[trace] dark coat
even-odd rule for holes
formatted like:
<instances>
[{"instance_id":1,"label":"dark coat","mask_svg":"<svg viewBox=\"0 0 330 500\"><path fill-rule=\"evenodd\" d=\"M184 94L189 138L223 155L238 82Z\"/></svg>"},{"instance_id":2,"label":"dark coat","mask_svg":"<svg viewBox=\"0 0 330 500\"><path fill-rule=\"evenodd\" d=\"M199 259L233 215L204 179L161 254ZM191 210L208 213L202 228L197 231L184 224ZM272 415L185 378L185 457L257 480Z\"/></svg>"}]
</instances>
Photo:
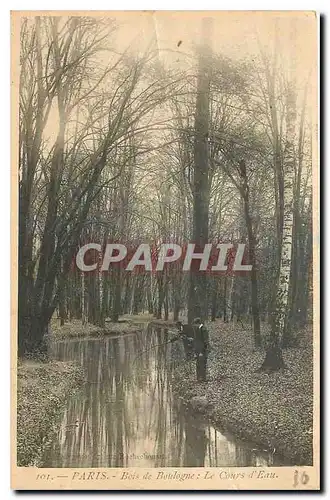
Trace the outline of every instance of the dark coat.
<instances>
[{"instance_id":1,"label":"dark coat","mask_svg":"<svg viewBox=\"0 0 330 500\"><path fill-rule=\"evenodd\" d=\"M205 354L207 351L209 347L209 336L208 331L205 326L202 324L200 325L194 325L193 329L194 331L194 345L196 353L201 353Z\"/></svg>"}]
</instances>

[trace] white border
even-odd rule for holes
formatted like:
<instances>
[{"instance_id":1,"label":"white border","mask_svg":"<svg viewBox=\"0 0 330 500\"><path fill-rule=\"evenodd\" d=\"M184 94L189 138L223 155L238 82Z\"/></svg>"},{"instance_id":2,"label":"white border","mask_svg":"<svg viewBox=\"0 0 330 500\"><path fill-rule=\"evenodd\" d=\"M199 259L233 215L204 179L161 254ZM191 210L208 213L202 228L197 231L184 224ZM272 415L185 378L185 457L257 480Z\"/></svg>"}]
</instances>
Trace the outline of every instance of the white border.
<instances>
[{"instance_id":1,"label":"white border","mask_svg":"<svg viewBox=\"0 0 330 500\"><path fill-rule=\"evenodd\" d=\"M140 2L129 0L122 0L118 3L98 0L92 2L84 0L77 2L66 0L60 0L48 2L37 0L31 0L27 3L21 0L15 0L8 5L2 4L0 8L0 32L1 64L2 68L0 81L1 87L0 97L1 101L1 127L0 194L2 235L0 250L0 260L2 264L1 285L0 291L1 345L2 357L0 365L3 388L1 396L1 441L0 464L1 478L0 483L1 499L13 498L14 492L9 490L10 440L9 430L10 386L10 356L9 352L10 326L10 201L10 79L10 19L9 10L90 10L92 5L93 10L262 10L314 10L326 16L328 12L327 3L318 1L310 2L302 0L296 2L287 0L279 0L265 4L265 1L257 0L247 2L232 0L228 3L208 0L192 5L192 1L184 0L147 0ZM330 197L325 195L325 212L330 214ZM327 62L328 42L324 33L325 42L324 51L324 61ZM324 115L324 122L329 121L329 108L327 105ZM325 190L329 183L329 175L325 174L323 180ZM329 128L327 133L324 137L324 149L329 142ZM326 284L330 281L329 267L326 271ZM329 450L329 432L327 432L327 441L325 453ZM326 154L322 166L327 172ZM38 498L40 495L30 493L29 498ZM93 498L93 493L85 494L84 498ZM61 493L62 498L69 498L69 494ZM174 494L172 498L180 498L179 494ZM326 82L326 72L324 68L324 77ZM326 346L328 355L329 341ZM112 492L110 496L119 496ZM327 388L327 380L323 384ZM325 478L328 470L324 470ZM327 233L329 237L330 232L328 227ZM221 495L227 497L230 493ZM201 493L200 497L207 496Z\"/></svg>"}]
</instances>

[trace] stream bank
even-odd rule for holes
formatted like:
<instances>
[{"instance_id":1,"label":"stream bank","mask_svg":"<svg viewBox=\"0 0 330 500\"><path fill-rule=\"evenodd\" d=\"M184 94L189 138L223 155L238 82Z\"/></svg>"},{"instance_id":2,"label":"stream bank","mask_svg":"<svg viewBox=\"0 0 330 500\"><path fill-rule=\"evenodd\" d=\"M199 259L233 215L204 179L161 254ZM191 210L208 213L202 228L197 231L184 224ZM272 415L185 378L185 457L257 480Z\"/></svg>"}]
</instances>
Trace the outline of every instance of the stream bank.
<instances>
[{"instance_id":1,"label":"stream bank","mask_svg":"<svg viewBox=\"0 0 330 500\"><path fill-rule=\"evenodd\" d=\"M62 326L59 318L52 318L50 326L50 332L47 336L49 341L55 341L67 339L69 338L74 339L91 337L92 338L98 338L117 335L125 335L139 333L145 330L149 324L154 326L171 327L175 327L175 322L170 320L156 319L152 314L144 313L138 314L125 314L121 316L117 322L112 322L109 317L105 321L104 328L87 322L82 323L82 320L74 319L70 321L66 321Z\"/></svg>"},{"instance_id":2,"label":"stream bank","mask_svg":"<svg viewBox=\"0 0 330 500\"><path fill-rule=\"evenodd\" d=\"M84 369L86 380L81 389L68 396L62 415L62 419L52 443L47 449L40 467L193 467L268 466L285 465L280 457L259 449L247 442L242 442L234 436L215 429L209 421L192 412L188 413L172 391L173 370L184 362L184 352L180 342L170 343L171 333L167 328L150 325L141 333L113 337L65 339L51 344L50 355L54 360L78 362Z\"/></svg>"},{"instance_id":3,"label":"stream bank","mask_svg":"<svg viewBox=\"0 0 330 500\"><path fill-rule=\"evenodd\" d=\"M57 426L67 399L84 381L84 373L80 366L74 363L66 363L53 361L43 362L32 360L19 361L17 371L17 466L39 466L41 458L47 446L51 441L57 430Z\"/></svg>"},{"instance_id":4,"label":"stream bank","mask_svg":"<svg viewBox=\"0 0 330 500\"><path fill-rule=\"evenodd\" d=\"M265 449L278 453L296 465L312 465L313 393L312 334L306 330L300 334L300 347L284 350L286 369L272 374L258 373L257 370L261 365L264 358L264 350L254 350L252 339L252 331L235 323L224 323L219 320L208 324L211 346L211 350L208 361L208 383L196 383L195 361L186 362L176 369L173 378L173 388L176 395L191 409L200 413L217 427L227 429L236 436L253 442Z\"/></svg>"},{"instance_id":5,"label":"stream bank","mask_svg":"<svg viewBox=\"0 0 330 500\"><path fill-rule=\"evenodd\" d=\"M61 326L58 320L52 320L50 328L51 332L48 336L49 340L55 341L67 339L73 339L90 337L93 338L101 338L106 336L121 335L125 335L142 331L146 327L147 323L142 318L140 322L124 318L118 322L114 323L110 321L106 320L104 328L102 327L88 323L82 324L81 320L74 320L65 323Z\"/></svg>"}]
</instances>

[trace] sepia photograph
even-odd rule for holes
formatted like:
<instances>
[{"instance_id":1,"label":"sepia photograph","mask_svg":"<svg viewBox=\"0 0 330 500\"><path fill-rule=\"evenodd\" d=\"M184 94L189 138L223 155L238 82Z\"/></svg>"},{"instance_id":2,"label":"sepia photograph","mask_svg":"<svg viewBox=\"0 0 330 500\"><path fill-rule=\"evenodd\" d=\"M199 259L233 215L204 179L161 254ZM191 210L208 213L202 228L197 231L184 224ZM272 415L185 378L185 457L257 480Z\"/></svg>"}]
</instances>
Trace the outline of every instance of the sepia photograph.
<instances>
[{"instance_id":1,"label":"sepia photograph","mask_svg":"<svg viewBox=\"0 0 330 500\"><path fill-rule=\"evenodd\" d=\"M319 489L319 214L318 99L318 15L311 11L11 11L12 206L12 488L17 489L214 489Z\"/></svg>"}]
</instances>

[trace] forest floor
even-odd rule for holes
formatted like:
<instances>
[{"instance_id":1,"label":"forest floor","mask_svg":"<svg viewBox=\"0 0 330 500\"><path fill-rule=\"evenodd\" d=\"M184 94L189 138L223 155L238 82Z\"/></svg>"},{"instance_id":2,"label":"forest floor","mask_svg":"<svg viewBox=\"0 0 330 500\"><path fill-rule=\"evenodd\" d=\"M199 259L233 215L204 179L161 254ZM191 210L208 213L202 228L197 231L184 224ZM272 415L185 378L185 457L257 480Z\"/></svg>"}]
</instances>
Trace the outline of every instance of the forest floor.
<instances>
[{"instance_id":1,"label":"forest floor","mask_svg":"<svg viewBox=\"0 0 330 500\"><path fill-rule=\"evenodd\" d=\"M61 326L59 319L55 318L52 319L50 327L52 338L58 340L65 338L90 337L99 337L111 335L121 335L135 333L142 331L150 324L162 326L174 326L174 322L172 320L166 321L162 319L158 320L154 318L151 314L144 313L144 314L129 315L127 314L120 317L118 322L111 322L110 319L106 319L104 328L88 323L82 324L81 320L73 320Z\"/></svg>"},{"instance_id":2,"label":"forest floor","mask_svg":"<svg viewBox=\"0 0 330 500\"><path fill-rule=\"evenodd\" d=\"M262 350L256 350L253 345L251 327L243 327L236 323L224 323L219 320L214 323L209 323L208 328L210 335L211 350L208 360L208 382L196 384L195 361L186 362L176 370L173 382L174 390L177 394L188 406L200 402L196 409L220 428L230 431L238 437L251 441L264 448L278 453L297 465L312 465L313 393L313 357L312 334L308 329L301 331L299 347L284 350L283 355L286 366L284 370L270 374L258 372L266 353Z\"/></svg>"},{"instance_id":3,"label":"forest floor","mask_svg":"<svg viewBox=\"0 0 330 500\"><path fill-rule=\"evenodd\" d=\"M68 395L84 381L84 374L81 368L75 364L51 361L45 363L34 360L27 360L18 362L17 377L17 466L38 466L44 451L54 435L62 409Z\"/></svg>"}]
</instances>

